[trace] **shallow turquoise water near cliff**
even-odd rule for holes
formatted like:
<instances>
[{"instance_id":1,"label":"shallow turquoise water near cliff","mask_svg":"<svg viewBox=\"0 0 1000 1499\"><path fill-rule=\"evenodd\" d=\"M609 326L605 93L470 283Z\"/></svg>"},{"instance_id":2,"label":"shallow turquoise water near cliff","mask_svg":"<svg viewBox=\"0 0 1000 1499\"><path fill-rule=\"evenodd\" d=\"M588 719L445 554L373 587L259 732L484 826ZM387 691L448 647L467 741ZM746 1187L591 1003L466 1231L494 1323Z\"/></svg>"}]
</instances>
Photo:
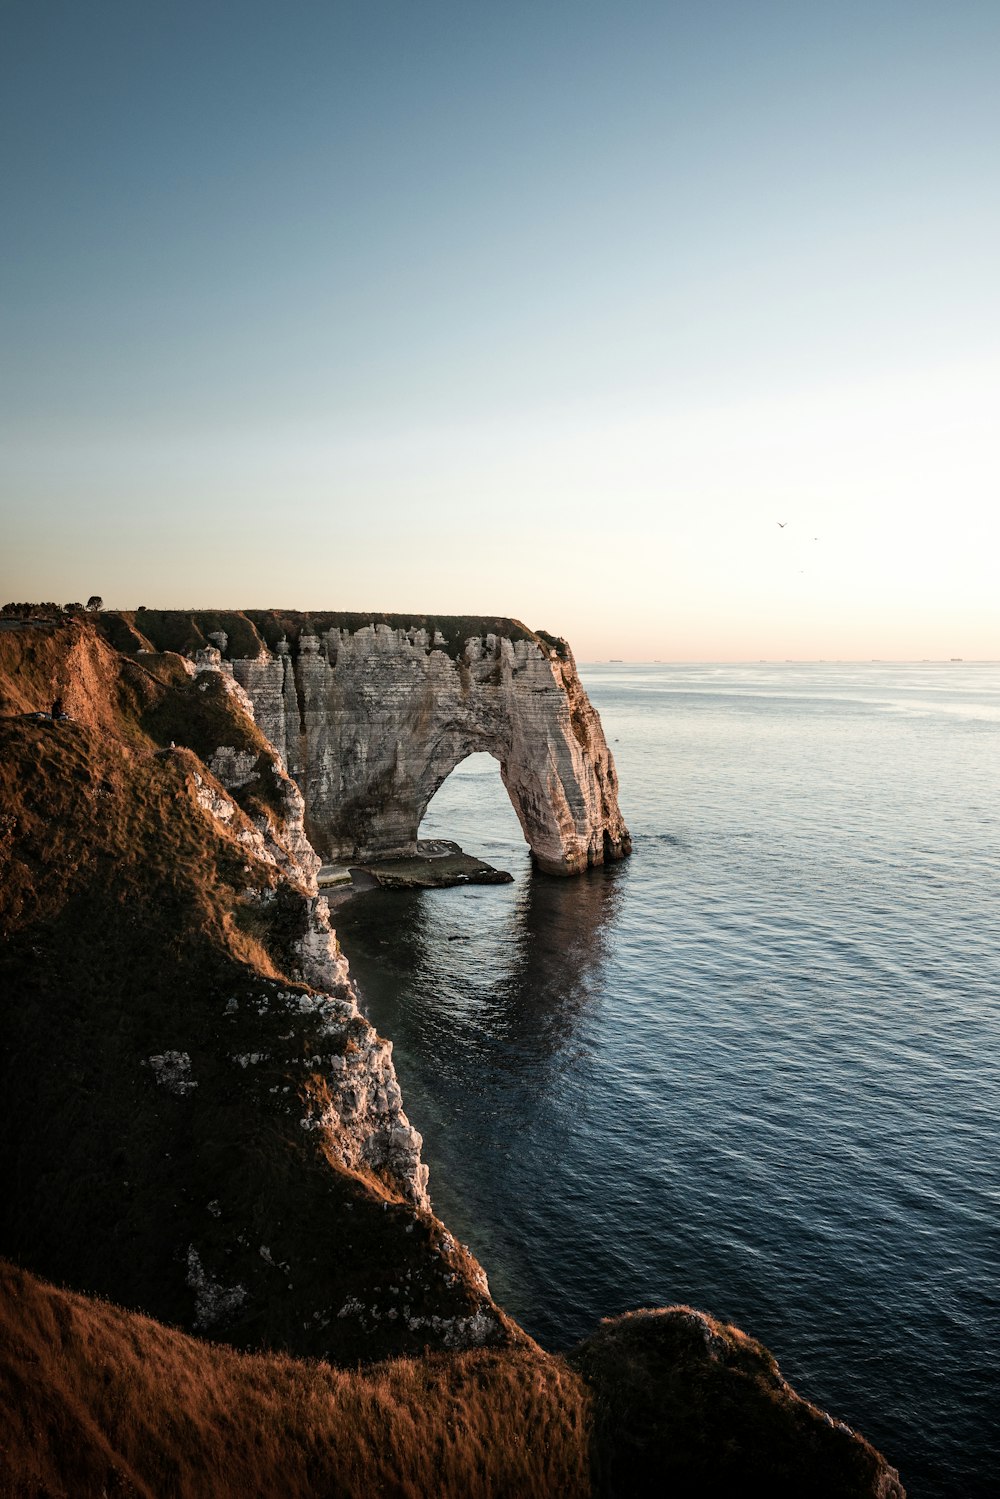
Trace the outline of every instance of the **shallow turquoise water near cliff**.
<instances>
[{"instance_id":1,"label":"shallow turquoise water near cliff","mask_svg":"<svg viewBox=\"0 0 1000 1499\"><path fill-rule=\"evenodd\" d=\"M427 813L426 836L449 836L516 873L513 886L359 896L337 913L337 925L369 1016L392 1041L408 1114L424 1135L434 1207L482 1259L496 1297L548 1347L567 1347L608 1313L685 1300L739 1324L769 1346L798 1390L862 1431L886 1452L915 1498L996 1493L1000 1455L1000 666L795 666L581 667L618 765L623 810L636 842L632 860L570 882L534 877L495 763L478 755L452 774Z\"/></svg>"}]
</instances>

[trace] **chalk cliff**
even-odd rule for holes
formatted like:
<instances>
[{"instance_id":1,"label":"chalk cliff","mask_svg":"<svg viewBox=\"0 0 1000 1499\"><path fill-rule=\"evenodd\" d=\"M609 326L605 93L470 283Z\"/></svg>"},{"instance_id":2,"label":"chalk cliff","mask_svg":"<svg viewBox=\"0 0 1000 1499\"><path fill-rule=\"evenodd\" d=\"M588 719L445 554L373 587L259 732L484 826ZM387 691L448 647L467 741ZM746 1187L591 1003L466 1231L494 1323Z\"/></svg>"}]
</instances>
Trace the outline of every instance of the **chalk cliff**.
<instances>
[{"instance_id":1,"label":"chalk cliff","mask_svg":"<svg viewBox=\"0 0 1000 1499\"><path fill-rule=\"evenodd\" d=\"M567 642L530 631L514 620L374 618L329 614L160 615L145 611L127 619L159 648L187 646L203 664L219 663L247 693L261 731L279 751L305 799L308 835L325 861L341 862L414 853L418 827L430 800L452 770L473 751L493 754L536 863L547 874L571 874L630 853L630 838L618 805L616 770L597 714L587 698Z\"/></svg>"}]
</instances>

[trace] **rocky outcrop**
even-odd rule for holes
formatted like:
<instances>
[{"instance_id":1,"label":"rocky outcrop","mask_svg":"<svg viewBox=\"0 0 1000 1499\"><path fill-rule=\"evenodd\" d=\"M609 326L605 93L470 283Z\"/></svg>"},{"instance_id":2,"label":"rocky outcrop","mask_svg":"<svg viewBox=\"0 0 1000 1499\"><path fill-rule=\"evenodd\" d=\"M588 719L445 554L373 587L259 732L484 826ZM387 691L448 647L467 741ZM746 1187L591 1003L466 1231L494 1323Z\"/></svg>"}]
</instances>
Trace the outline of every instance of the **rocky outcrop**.
<instances>
[{"instance_id":1,"label":"rocky outcrop","mask_svg":"<svg viewBox=\"0 0 1000 1499\"><path fill-rule=\"evenodd\" d=\"M460 761L478 750L493 754L537 866L547 873L568 874L626 855L632 846L617 800L617 776L598 716L589 702L565 641L552 646L540 637L497 634L470 635L454 655L444 648L448 640L423 628L394 628L384 622L354 630L333 626L314 634L306 621L296 642L279 641L276 650L230 661L231 671L252 701L259 728L279 750L305 798L310 836L323 858L339 862L414 854L419 824L433 795Z\"/></svg>"},{"instance_id":2,"label":"rocky outcrop","mask_svg":"<svg viewBox=\"0 0 1000 1499\"><path fill-rule=\"evenodd\" d=\"M858 1433L798 1395L782 1376L772 1353L734 1326L684 1305L604 1319L594 1334L567 1356L595 1392L592 1444L596 1495L604 1499L666 1494L685 1499L756 1492L780 1499L906 1499L898 1472Z\"/></svg>"},{"instance_id":3,"label":"rocky outcrop","mask_svg":"<svg viewBox=\"0 0 1000 1499\"><path fill-rule=\"evenodd\" d=\"M280 902L284 903L286 969L321 993L261 992L252 1008L258 1020L274 1005L291 1020L292 1052L302 1049L303 1036L296 1022L305 1016L313 1030L308 1045L310 1073L302 1085L304 1131L317 1131L324 1154L352 1171L372 1171L412 1206L429 1211L428 1170L420 1158L422 1140L405 1115L392 1060L392 1043L382 1038L359 1012L355 988L332 926L327 899L318 892L317 877L320 863L305 833L303 797L272 750L270 768L277 796L275 806L253 818L231 795L253 784L260 774L260 756L232 745L220 745L207 761L219 785L191 766L194 801L208 814L218 833L231 835L254 863L245 866L250 877L243 901L265 916ZM253 720L254 710L245 692L224 670L217 647L197 653L195 676L217 675L228 699L230 721L238 728L243 714ZM274 1059L270 1052L247 1050L233 1055L243 1069ZM186 1081L179 1086L182 1092L197 1085Z\"/></svg>"}]
</instances>

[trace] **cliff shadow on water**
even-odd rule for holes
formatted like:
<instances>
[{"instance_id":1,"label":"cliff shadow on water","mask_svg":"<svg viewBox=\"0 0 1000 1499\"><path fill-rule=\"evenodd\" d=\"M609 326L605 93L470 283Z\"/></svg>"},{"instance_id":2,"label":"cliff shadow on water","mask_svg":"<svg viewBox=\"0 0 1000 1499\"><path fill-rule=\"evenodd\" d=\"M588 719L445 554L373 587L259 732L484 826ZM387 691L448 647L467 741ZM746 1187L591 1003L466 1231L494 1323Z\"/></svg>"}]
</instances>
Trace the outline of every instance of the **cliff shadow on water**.
<instances>
[{"instance_id":1,"label":"cliff shadow on water","mask_svg":"<svg viewBox=\"0 0 1000 1499\"><path fill-rule=\"evenodd\" d=\"M421 837L457 837L467 852L496 862L515 875L511 885L418 892L372 892L349 902L337 912L337 928L353 958L355 948L363 971L354 971L364 995L383 1018L400 1056L411 1056L408 1040L437 1049L436 1064L460 1049L455 1062L458 1077L467 1080L467 1068L475 1063L478 1078L489 1068L504 1076L521 1076L529 1067L536 1085L561 1066L560 1058L575 1045L580 1016L591 1002L616 926L630 869L626 862L596 866L567 881L538 872L533 866L495 758L473 753L454 771L432 801L420 829Z\"/></svg>"},{"instance_id":2,"label":"cliff shadow on water","mask_svg":"<svg viewBox=\"0 0 1000 1499\"><path fill-rule=\"evenodd\" d=\"M473 1051L481 1064L519 1072L525 1061L557 1071L560 1054L573 1046L581 1011L591 1002L606 950L613 937L628 866L604 866L585 872L572 883L526 871L509 887L469 887L431 891L366 891L337 911L337 929L369 1012L393 1037L397 1057L407 1055L407 1036L417 1025L425 1035L437 1030Z\"/></svg>"},{"instance_id":3,"label":"cliff shadow on water","mask_svg":"<svg viewBox=\"0 0 1000 1499\"><path fill-rule=\"evenodd\" d=\"M587 1044L588 1020L599 1005L607 956L614 943L630 867L626 863L592 869L571 882L531 872L525 859L514 885L425 892L370 892L351 901L337 913L338 932L359 988L362 1006L377 1029L393 1038L395 1061L411 1114L423 1134L434 1203L485 1261L496 1292L527 1308L543 1292L546 1267L538 1262L532 1222L552 1184L531 1162L562 1154L561 1139L550 1131L568 1111L551 1109L553 1100L573 1091L578 1049ZM516 1218L500 1207L516 1201Z\"/></svg>"}]
</instances>

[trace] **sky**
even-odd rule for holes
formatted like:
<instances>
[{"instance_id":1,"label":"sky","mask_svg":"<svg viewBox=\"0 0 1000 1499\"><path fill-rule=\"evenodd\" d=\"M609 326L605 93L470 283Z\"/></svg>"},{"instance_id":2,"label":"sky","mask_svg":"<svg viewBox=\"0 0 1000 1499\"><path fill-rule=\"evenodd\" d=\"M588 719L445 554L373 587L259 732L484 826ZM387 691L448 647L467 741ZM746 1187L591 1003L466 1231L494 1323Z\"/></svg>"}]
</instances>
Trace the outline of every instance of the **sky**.
<instances>
[{"instance_id":1,"label":"sky","mask_svg":"<svg viewBox=\"0 0 1000 1499\"><path fill-rule=\"evenodd\" d=\"M333 608L510 615L568 637L582 659L1000 658L1000 9L995 0L653 2L239 0L4 0L0 88L0 600L103 598L108 606Z\"/></svg>"}]
</instances>

